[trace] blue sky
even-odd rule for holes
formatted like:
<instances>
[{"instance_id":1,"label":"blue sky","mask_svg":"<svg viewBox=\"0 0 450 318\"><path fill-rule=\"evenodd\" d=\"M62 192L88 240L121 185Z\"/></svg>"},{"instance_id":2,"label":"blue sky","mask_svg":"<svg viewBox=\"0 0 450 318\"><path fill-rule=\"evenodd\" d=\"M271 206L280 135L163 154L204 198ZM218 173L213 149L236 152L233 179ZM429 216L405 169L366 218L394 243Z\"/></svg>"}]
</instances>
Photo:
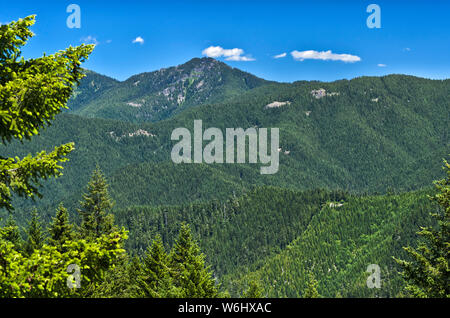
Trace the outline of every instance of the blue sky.
<instances>
[{"instance_id":1,"label":"blue sky","mask_svg":"<svg viewBox=\"0 0 450 318\"><path fill-rule=\"evenodd\" d=\"M224 1L145 1L129 0L125 1L75 0L6 1L0 0L0 22L4 23L32 14L37 14L37 22L32 30L37 34L24 49L24 56L28 58L50 53L86 42L97 42L96 49L84 66L97 72L122 80L135 74L184 63L194 57L223 55L216 59L266 79L287 82L299 80L314 80L329 81L366 75L375 76L394 73L409 74L429 78L450 78L450 1L299 1L243 1L228 0ZM79 5L81 12L81 28L67 28L66 21L69 15L66 11L67 6L73 3ZM368 28L366 22L369 15L366 11L367 6L373 3L381 7L381 28ZM284 53L285 57L273 58Z\"/></svg>"}]
</instances>

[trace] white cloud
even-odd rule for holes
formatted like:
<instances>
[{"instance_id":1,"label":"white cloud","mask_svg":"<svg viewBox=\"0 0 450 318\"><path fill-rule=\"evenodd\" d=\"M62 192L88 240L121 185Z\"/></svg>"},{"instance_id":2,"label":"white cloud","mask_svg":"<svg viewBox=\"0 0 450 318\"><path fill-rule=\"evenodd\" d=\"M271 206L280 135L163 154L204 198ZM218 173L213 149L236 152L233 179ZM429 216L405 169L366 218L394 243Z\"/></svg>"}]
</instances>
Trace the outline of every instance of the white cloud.
<instances>
[{"instance_id":1,"label":"white cloud","mask_svg":"<svg viewBox=\"0 0 450 318\"><path fill-rule=\"evenodd\" d=\"M228 61L255 61L255 59L250 57L237 55L232 55L234 56L231 56L225 59Z\"/></svg>"},{"instance_id":2,"label":"white cloud","mask_svg":"<svg viewBox=\"0 0 450 318\"><path fill-rule=\"evenodd\" d=\"M302 61L306 59L324 60L341 61L351 63L361 61L361 58L357 56L348 54L340 54L332 53L332 50L318 52L314 50L300 51L295 50L290 53L295 60Z\"/></svg>"},{"instance_id":3,"label":"white cloud","mask_svg":"<svg viewBox=\"0 0 450 318\"><path fill-rule=\"evenodd\" d=\"M243 54L244 52L243 50L238 48L230 49L223 49L222 47L218 46L210 46L202 51L202 54L207 56L210 57L215 58L224 56L225 57L235 56Z\"/></svg>"},{"instance_id":4,"label":"white cloud","mask_svg":"<svg viewBox=\"0 0 450 318\"><path fill-rule=\"evenodd\" d=\"M144 39L140 36L137 37L137 38L132 41L132 43L138 43L142 45L143 43L144 45Z\"/></svg>"},{"instance_id":5,"label":"white cloud","mask_svg":"<svg viewBox=\"0 0 450 318\"><path fill-rule=\"evenodd\" d=\"M254 61L255 59L251 57L247 56L243 56L244 52L244 50L239 48L227 49L225 49L219 46L210 46L202 51L202 54L212 58L225 57L227 61Z\"/></svg>"},{"instance_id":6,"label":"white cloud","mask_svg":"<svg viewBox=\"0 0 450 318\"><path fill-rule=\"evenodd\" d=\"M82 38L81 37L81 41L86 44L93 44L98 45L99 43L96 38L90 35Z\"/></svg>"},{"instance_id":7,"label":"white cloud","mask_svg":"<svg viewBox=\"0 0 450 318\"><path fill-rule=\"evenodd\" d=\"M287 53L283 52L285 53L283 53L273 56L273 58L277 59L286 57Z\"/></svg>"},{"instance_id":8,"label":"white cloud","mask_svg":"<svg viewBox=\"0 0 450 318\"><path fill-rule=\"evenodd\" d=\"M407 52L411 51L411 48L407 47L403 49L405 50L403 51L407 51Z\"/></svg>"},{"instance_id":9,"label":"white cloud","mask_svg":"<svg viewBox=\"0 0 450 318\"><path fill-rule=\"evenodd\" d=\"M376 65L379 67L385 67L388 65L384 64L381 63Z\"/></svg>"}]
</instances>

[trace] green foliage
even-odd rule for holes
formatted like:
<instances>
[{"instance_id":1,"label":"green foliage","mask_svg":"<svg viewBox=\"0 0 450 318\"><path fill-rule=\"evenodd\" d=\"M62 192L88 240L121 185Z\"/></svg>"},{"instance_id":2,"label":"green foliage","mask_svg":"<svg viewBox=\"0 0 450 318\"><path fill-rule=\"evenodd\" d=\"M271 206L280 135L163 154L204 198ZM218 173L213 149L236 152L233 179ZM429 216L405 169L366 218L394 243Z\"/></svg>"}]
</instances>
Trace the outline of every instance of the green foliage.
<instances>
[{"instance_id":1,"label":"green foliage","mask_svg":"<svg viewBox=\"0 0 450 318\"><path fill-rule=\"evenodd\" d=\"M39 250L35 250L31 255L27 256L15 250L13 244L2 239L0 241L0 297L75 297L88 294L102 282L106 270L113 266L114 262L124 251L121 247L123 240L127 238L126 232L122 231L103 236L89 243L85 240L69 241L63 245L65 252L59 252L56 247L44 244ZM67 282L71 275L66 271L71 264L79 265L81 276L81 288L68 288Z\"/></svg>"},{"instance_id":2,"label":"green foliage","mask_svg":"<svg viewBox=\"0 0 450 318\"><path fill-rule=\"evenodd\" d=\"M96 169L88 186L89 190L81 204L85 211L103 211L98 222L100 231L94 231L96 227L88 227L85 220L92 215L85 213L78 233L72 230L73 226L69 223L67 210L61 204L48 229L50 236L47 245L37 213L35 209L27 231L27 241L24 252L20 250L22 245L17 227L12 218L8 219L6 226L0 229L0 297L219 297L218 287L211 275L198 246L191 235L189 227L185 225L181 226L180 235L170 255L166 253L160 236L156 237L141 261L136 257L130 258L122 248L124 240L128 238L126 230L117 231L112 218L105 221L107 215L105 210L111 208L111 200L107 191L107 184L100 170Z\"/></svg>"},{"instance_id":3,"label":"green foliage","mask_svg":"<svg viewBox=\"0 0 450 318\"><path fill-rule=\"evenodd\" d=\"M74 148L74 144L71 143L54 148L56 149L49 153L42 151L33 157L29 154L24 159L14 158L6 158L0 157L0 208L6 208L12 211L11 199L12 191L23 197L27 197L42 196L38 188L40 179L46 179L53 176L60 176L62 167L57 163L67 161L66 157Z\"/></svg>"},{"instance_id":4,"label":"green foliage","mask_svg":"<svg viewBox=\"0 0 450 318\"><path fill-rule=\"evenodd\" d=\"M92 51L94 47L83 45L75 48L70 47L64 51L34 59L26 60L21 56L21 49L33 34L29 29L35 22L34 16L30 16L0 27L0 136L4 145L11 142L13 138L20 139L29 139L36 134L58 114L65 105L73 90L73 84L77 83L84 75L81 71L80 64L84 62ZM66 161L66 157L73 149L73 144L69 143L58 147L48 154L44 150L33 157L29 155L24 158L0 156L0 208L12 209L11 200L12 191L21 196L29 196L40 195L38 190L39 180L54 176L59 176L61 167L58 163Z\"/></svg>"},{"instance_id":5,"label":"green foliage","mask_svg":"<svg viewBox=\"0 0 450 318\"><path fill-rule=\"evenodd\" d=\"M262 294L271 297L294 297L317 296L316 292L326 296L365 297L376 295L391 297L399 295L404 286L390 259L390 255L402 255L402 246L416 241L413 224L430 224L424 212L430 208L430 203L426 196L427 192L408 193L400 195L362 197L316 191L298 192L274 188L261 188L242 198L232 198L225 206L215 203L215 205L200 204L192 206L190 210L178 207L171 213L169 207L162 207L160 212L154 207L135 221L140 224L148 218L148 223L157 226L154 230L147 228L147 235L156 235L159 231L166 242L174 242L171 252L167 255L161 239L157 236L141 260L124 256L116 260L116 266L105 269L97 284L77 294L98 297L201 297L209 290L215 297L225 297L225 293L218 293L219 287L215 283L187 225L182 227L177 240L173 241L174 233L169 229L179 227L183 220L191 222L195 236L202 237L201 245L214 266L228 273L220 279L232 295L241 295L245 289L244 297L258 297ZM365 285L365 269L369 263L377 263L382 267L383 289L379 291L369 290ZM132 239L148 237L134 224L131 228ZM292 222L302 214L304 224ZM328 203L343 202L343 206L333 206ZM263 251L270 247L278 247L268 253ZM291 231L294 238L282 237ZM306 295L297 294L299 290L306 291ZM230 261L224 270L225 258ZM256 281L263 291L252 284ZM273 199L276 209L269 204ZM269 213L275 210L282 213ZM239 247L232 253L234 246ZM216 228L213 222L218 220ZM253 247L247 244L254 242ZM297 209L304 206L304 210Z\"/></svg>"},{"instance_id":6,"label":"green foliage","mask_svg":"<svg viewBox=\"0 0 450 318\"><path fill-rule=\"evenodd\" d=\"M161 237L157 235L142 258L134 257L130 259L126 258L106 275L104 281L94 292L93 297L133 297L156 298L198 298L225 297L227 293L219 293L219 287L205 263L204 257L193 238L187 225L181 225L179 236L170 253L166 253Z\"/></svg>"},{"instance_id":7,"label":"green foliage","mask_svg":"<svg viewBox=\"0 0 450 318\"><path fill-rule=\"evenodd\" d=\"M20 251L23 249L24 243L21 237L19 229L13 217L10 215L7 220L5 225L4 226L0 228L0 239L2 239L11 243L12 243L15 250Z\"/></svg>"},{"instance_id":8,"label":"green foliage","mask_svg":"<svg viewBox=\"0 0 450 318\"><path fill-rule=\"evenodd\" d=\"M67 211L61 204L55 217L48 230L50 234L49 243L45 243L44 233L36 210L33 211L33 216L26 231L27 239L24 250L21 249L22 244L18 229L12 219L8 220L6 226L0 228L0 297L82 297L91 296L98 287L105 279L106 273L114 268L115 264L124 257L123 241L127 238L127 232L123 230L110 233L88 241L84 239L76 239L68 219ZM71 274L69 265L77 267L80 272L79 280Z\"/></svg>"},{"instance_id":9,"label":"green foliage","mask_svg":"<svg viewBox=\"0 0 450 318\"><path fill-rule=\"evenodd\" d=\"M175 285L174 274L174 270L171 266L171 262L164 248L161 237L158 235L148 249L142 260L141 271L138 277L137 282L140 288L140 292L144 297L153 298L173 298L182 295L182 288Z\"/></svg>"},{"instance_id":10,"label":"green foliage","mask_svg":"<svg viewBox=\"0 0 450 318\"><path fill-rule=\"evenodd\" d=\"M32 215L27 231L27 235L28 239L25 245L25 251L27 255L31 255L36 250L41 249L44 243L45 239L45 235L42 230L42 225L39 218L38 213L36 209L34 209Z\"/></svg>"},{"instance_id":11,"label":"green foliage","mask_svg":"<svg viewBox=\"0 0 450 318\"><path fill-rule=\"evenodd\" d=\"M340 207L322 203L314 214L307 218L307 222L302 229L297 230L296 238L292 240L277 253L259 254L260 261L233 269L220 277L223 287L235 297L241 294L252 280L260 281L266 297L303 297L302 292L307 290L311 271L318 283L316 287L318 293L324 297L399 297L406 286L391 256L406 257L403 246L417 244L418 238L414 230L416 224L433 224L433 220L426 212L432 208L432 204L427 197L431 190L389 195L367 196L348 196ZM366 285L367 276L366 269L369 264L377 264L381 267L382 289L369 289ZM233 234L223 236L215 242L215 237L208 238L202 235L204 239L203 246L211 244L214 248L206 251L207 255L214 254L214 249L221 244L227 245ZM264 241L264 236L257 236L261 232L246 228L254 235L256 241ZM289 210L290 200L278 206L278 211ZM288 224L282 227L274 226L273 231L275 232L290 228ZM245 259L247 254L242 253L239 259ZM280 219L285 217L278 213L274 213ZM212 262L213 267L222 262ZM254 221L260 224L258 218Z\"/></svg>"},{"instance_id":12,"label":"green foliage","mask_svg":"<svg viewBox=\"0 0 450 318\"><path fill-rule=\"evenodd\" d=\"M318 283L314 276L313 272L310 271L308 274L308 280L306 288L302 296L304 298L319 298L320 296L317 290L318 284Z\"/></svg>"},{"instance_id":13,"label":"green foliage","mask_svg":"<svg viewBox=\"0 0 450 318\"><path fill-rule=\"evenodd\" d=\"M327 201L336 201L345 200L348 195L340 191L330 192L322 190L298 191L269 187L261 187L248 192L240 197L234 196L224 201L213 201L202 203L185 204L180 206L162 206L158 207L138 206L117 210L115 216L118 224L130 230L130 238L126 244L127 250L143 254L147 245L157 234L161 235L167 247L173 244L178 234L179 228L183 222L189 224L192 228L202 250L206 255L216 274L220 277L239 268L245 268L279 252L298 236L308 225L313 215L317 214Z\"/></svg>"},{"instance_id":14,"label":"green foliage","mask_svg":"<svg viewBox=\"0 0 450 318\"><path fill-rule=\"evenodd\" d=\"M80 233L82 237L91 238L97 238L104 234L110 234L114 229L114 219L113 215L109 213L113 206L113 202L110 197L108 191L108 186L105 177L98 166L92 173L91 181L88 183L87 191L83 196L83 201L80 202L82 208L77 211L82 217Z\"/></svg>"},{"instance_id":15,"label":"green foliage","mask_svg":"<svg viewBox=\"0 0 450 318\"><path fill-rule=\"evenodd\" d=\"M407 291L414 297L439 298L450 298L450 267L449 263L450 257L450 165L445 161L445 167L448 177L435 183L438 193L433 196L432 200L438 203L440 207L437 212L431 215L437 220L438 225L438 229L431 227L423 227L418 234L426 240L419 245L417 249L410 247L405 248L412 260L413 261L407 261L396 259L403 269L403 276L408 283L406 287Z\"/></svg>"},{"instance_id":16,"label":"green foliage","mask_svg":"<svg viewBox=\"0 0 450 318\"><path fill-rule=\"evenodd\" d=\"M143 297L138 283L138 279L140 274L140 262L137 257L131 258L126 253L117 260L117 261L114 267L109 269L105 274L102 283L95 288L92 293L91 296L95 298L128 298Z\"/></svg>"},{"instance_id":17,"label":"green foliage","mask_svg":"<svg viewBox=\"0 0 450 318\"><path fill-rule=\"evenodd\" d=\"M148 241L159 233L167 247L171 245L181 222L190 223L196 237L201 238L199 244L223 285L234 297L240 296L252 280L260 281L266 295L270 297L303 297L300 291L305 291L308 287L310 269L318 283L316 287L319 294L325 297L395 297L400 295L405 285L391 256L405 255L402 248L406 244L415 244L417 237L414 230L416 224L433 224L432 220L425 212L433 206L426 197L430 190L398 194L371 196L350 195L342 192L314 191L298 191L267 187L252 190L240 197L233 197L222 203L216 201L178 206L164 206L155 208L139 206L116 211L116 221L130 230L130 238L125 245L130 252L142 254ZM382 270L382 289L368 289L366 285L366 267L373 263L379 264ZM342 202L342 206L332 205L333 202Z\"/></svg>"},{"instance_id":18,"label":"green foliage","mask_svg":"<svg viewBox=\"0 0 450 318\"><path fill-rule=\"evenodd\" d=\"M243 293L242 297L245 298L263 298L263 293L264 291L259 282L253 280L249 282L249 286L247 290Z\"/></svg>"},{"instance_id":19,"label":"green foliage","mask_svg":"<svg viewBox=\"0 0 450 318\"><path fill-rule=\"evenodd\" d=\"M209 272L209 267L205 267L205 256L201 253L199 248L192 236L189 226L185 224L182 224L178 238L170 254L170 260L174 273L175 286L181 289L181 297L190 298L213 298L218 296L218 289L210 271Z\"/></svg>"},{"instance_id":20,"label":"green foliage","mask_svg":"<svg viewBox=\"0 0 450 318\"><path fill-rule=\"evenodd\" d=\"M61 251L63 250L63 246L67 241L71 241L75 235L72 224L69 223L69 218L67 209L61 204L60 204L57 210L56 216L54 217L52 222L48 230L50 236L48 240L49 245L57 247L58 250Z\"/></svg>"}]
</instances>

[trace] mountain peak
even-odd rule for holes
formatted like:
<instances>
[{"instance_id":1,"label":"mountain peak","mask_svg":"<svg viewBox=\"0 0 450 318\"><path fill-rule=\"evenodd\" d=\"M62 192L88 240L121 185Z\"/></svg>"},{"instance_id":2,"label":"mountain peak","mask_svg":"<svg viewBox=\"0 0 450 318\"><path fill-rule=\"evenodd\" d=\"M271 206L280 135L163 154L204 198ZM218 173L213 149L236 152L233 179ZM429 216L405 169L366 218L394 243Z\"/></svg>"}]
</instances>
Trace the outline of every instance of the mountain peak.
<instances>
[{"instance_id":1,"label":"mountain peak","mask_svg":"<svg viewBox=\"0 0 450 318\"><path fill-rule=\"evenodd\" d=\"M179 69L185 70L189 72L193 70L196 71L201 72L207 70L212 70L217 71L220 69L231 69L233 68L224 63L213 58L207 57L195 57L185 63L179 65L174 68Z\"/></svg>"},{"instance_id":2,"label":"mountain peak","mask_svg":"<svg viewBox=\"0 0 450 318\"><path fill-rule=\"evenodd\" d=\"M200 64L206 63L217 64L225 64L213 58L209 57L204 57L198 58L200 57L195 57L183 64L187 64L191 63L195 64L199 63Z\"/></svg>"},{"instance_id":3,"label":"mountain peak","mask_svg":"<svg viewBox=\"0 0 450 318\"><path fill-rule=\"evenodd\" d=\"M231 67L224 63L209 57L196 57L183 64L150 72L135 75L122 82L116 84L114 88L107 92L97 89L97 81L88 76L84 79L79 91L71 100L71 108L79 114L94 117L101 117L119 119L138 122L163 120L185 109L205 103L214 103L237 95L246 91L265 84L268 82L253 75ZM89 99L93 100L92 96L98 95L94 103L86 103L83 92L88 93Z\"/></svg>"}]
</instances>

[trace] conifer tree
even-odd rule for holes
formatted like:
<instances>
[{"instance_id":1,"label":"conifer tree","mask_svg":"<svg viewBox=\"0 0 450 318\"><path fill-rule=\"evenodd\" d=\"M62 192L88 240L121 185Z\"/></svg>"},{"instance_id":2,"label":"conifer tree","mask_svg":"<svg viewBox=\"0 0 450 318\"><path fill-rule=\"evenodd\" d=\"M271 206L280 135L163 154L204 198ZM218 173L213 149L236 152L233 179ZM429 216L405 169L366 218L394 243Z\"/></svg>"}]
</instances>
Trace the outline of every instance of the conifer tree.
<instances>
[{"instance_id":1,"label":"conifer tree","mask_svg":"<svg viewBox=\"0 0 450 318\"><path fill-rule=\"evenodd\" d=\"M42 226L36 209L34 209L32 213L32 217L29 224L27 231L26 230L27 236L27 241L25 245L25 250L28 255L32 254L34 250L38 250L43 246L45 238L44 234L42 230Z\"/></svg>"},{"instance_id":2,"label":"conifer tree","mask_svg":"<svg viewBox=\"0 0 450 318\"><path fill-rule=\"evenodd\" d=\"M109 269L105 275L102 284L95 289L91 297L98 298L134 298L143 296L137 283L137 282L140 271L139 261L137 257L130 258L127 254L123 254L115 263L114 268Z\"/></svg>"},{"instance_id":3,"label":"conifer tree","mask_svg":"<svg viewBox=\"0 0 450 318\"><path fill-rule=\"evenodd\" d=\"M450 191L450 164L445 161L444 169L447 169L447 178L436 182L436 187L439 192L434 196L430 198L440 204L440 211L431 215L438 221L438 228L427 227L423 227L418 234L426 239L426 242L421 243L417 249L410 247L404 248L412 258L412 261L401 260L394 258L399 265L403 268L403 276L407 282L406 290L412 295L416 297L431 298L439 298L450 297Z\"/></svg>"},{"instance_id":4,"label":"conifer tree","mask_svg":"<svg viewBox=\"0 0 450 318\"><path fill-rule=\"evenodd\" d=\"M185 224L182 224L178 238L170 254L171 265L174 271L173 274L174 281L176 286L182 289L181 297L192 298L209 298L218 297L218 290L209 268L205 264L205 256L201 253L198 245L192 236L189 226Z\"/></svg>"},{"instance_id":5,"label":"conifer tree","mask_svg":"<svg viewBox=\"0 0 450 318\"><path fill-rule=\"evenodd\" d=\"M78 211L82 218L80 231L82 236L83 237L88 239L97 238L104 234L110 234L114 229L114 220L113 215L109 213L114 204L109 194L107 181L99 167L97 166L92 175L87 187L87 192L83 194L83 201L80 202L81 207Z\"/></svg>"},{"instance_id":6,"label":"conifer tree","mask_svg":"<svg viewBox=\"0 0 450 318\"><path fill-rule=\"evenodd\" d=\"M63 250L63 244L68 241L72 240L74 237L74 233L72 228L73 226L69 223L68 212L66 208L61 204L60 204L57 210L56 216L53 219L53 221L48 230L50 236L48 242L50 246L56 246L59 250Z\"/></svg>"},{"instance_id":7,"label":"conifer tree","mask_svg":"<svg viewBox=\"0 0 450 318\"><path fill-rule=\"evenodd\" d=\"M6 145L14 140L30 139L52 121L63 108L67 108L66 104L76 85L84 76L80 64L85 61L94 48L94 45L83 45L66 49L53 54L27 60L21 57L21 49L34 34L29 28L35 23L35 15L0 26L0 134L1 144ZM13 192L22 197L41 196L39 189L41 179L60 176L62 167L60 163L67 160L66 156L75 148L73 142L56 147L52 152L41 151L34 156L30 154L24 158L0 156L0 208L13 209L11 202Z\"/></svg>"},{"instance_id":8,"label":"conifer tree","mask_svg":"<svg viewBox=\"0 0 450 318\"><path fill-rule=\"evenodd\" d=\"M319 298L321 297L317 290L318 284L317 280L315 279L314 275L310 270L308 273L308 279L307 286L304 293L303 298Z\"/></svg>"},{"instance_id":9,"label":"conifer tree","mask_svg":"<svg viewBox=\"0 0 450 318\"><path fill-rule=\"evenodd\" d=\"M148 249L142 261L141 270L141 274L139 275L138 284L144 297L157 298L171 298L180 296L180 290L174 286L172 276L172 270L170 266L169 258L164 248L162 240L160 235L157 235Z\"/></svg>"},{"instance_id":10,"label":"conifer tree","mask_svg":"<svg viewBox=\"0 0 450 318\"><path fill-rule=\"evenodd\" d=\"M244 292L242 297L245 298L263 298L263 293L264 291L258 281L252 280L249 283L249 288Z\"/></svg>"},{"instance_id":11,"label":"conifer tree","mask_svg":"<svg viewBox=\"0 0 450 318\"><path fill-rule=\"evenodd\" d=\"M11 214L6 221L5 226L1 228L0 229L0 239L3 239L9 242L13 243L15 251L21 251L24 244L20 234L19 228Z\"/></svg>"}]
</instances>

